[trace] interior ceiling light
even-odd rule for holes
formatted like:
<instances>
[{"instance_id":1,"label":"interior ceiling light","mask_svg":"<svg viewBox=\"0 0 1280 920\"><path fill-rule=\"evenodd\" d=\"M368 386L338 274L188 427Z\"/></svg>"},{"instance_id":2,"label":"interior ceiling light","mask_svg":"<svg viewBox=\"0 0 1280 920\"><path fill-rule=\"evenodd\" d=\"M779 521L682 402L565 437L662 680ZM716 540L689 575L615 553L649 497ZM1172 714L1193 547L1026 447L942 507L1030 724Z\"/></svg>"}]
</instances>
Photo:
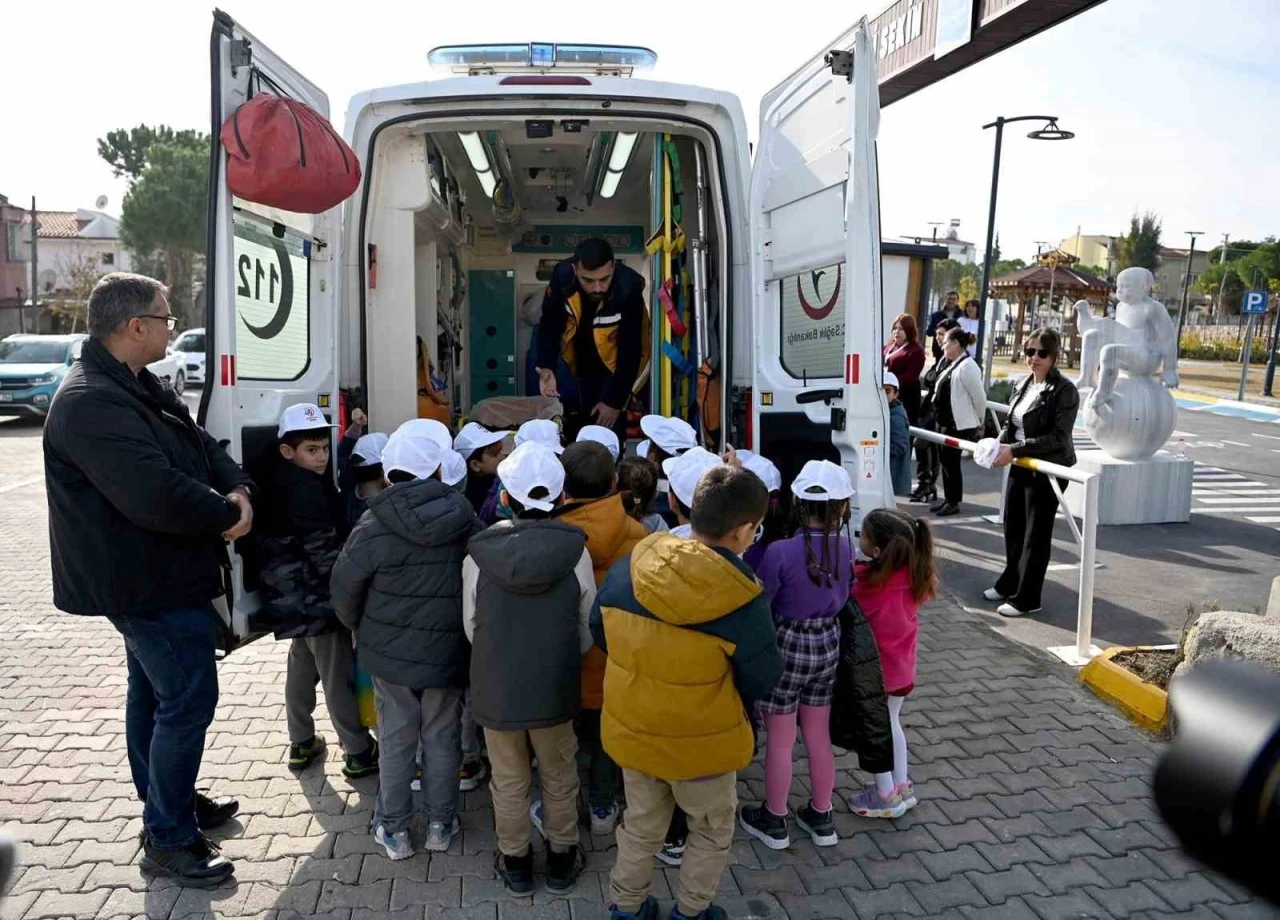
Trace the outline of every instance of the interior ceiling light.
<instances>
[{"instance_id":1,"label":"interior ceiling light","mask_svg":"<svg viewBox=\"0 0 1280 920\"><path fill-rule=\"evenodd\" d=\"M607 167L602 180L599 193L602 198L611 198L615 193L633 152L638 137L637 133L623 133L616 134Z\"/></svg>"},{"instance_id":2,"label":"interior ceiling light","mask_svg":"<svg viewBox=\"0 0 1280 920\"><path fill-rule=\"evenodd\" d=\"M483 189L486 196L491 199L497 184L492 171L486 170L487 171L477 173L477 177Z\"/></svg>"},{"instance_id":3,"label":"interior ceiling light","mask_svg":"<svg viewBox=\"0 0 1280 920\"><path fill-rule=\"evenodd\" d=\"M474 132L459 133L458 137L464 147L473 169L478 173L482 173L488 171L490 167L487 154L478 133Z\"/></svg>"}]
</instances>

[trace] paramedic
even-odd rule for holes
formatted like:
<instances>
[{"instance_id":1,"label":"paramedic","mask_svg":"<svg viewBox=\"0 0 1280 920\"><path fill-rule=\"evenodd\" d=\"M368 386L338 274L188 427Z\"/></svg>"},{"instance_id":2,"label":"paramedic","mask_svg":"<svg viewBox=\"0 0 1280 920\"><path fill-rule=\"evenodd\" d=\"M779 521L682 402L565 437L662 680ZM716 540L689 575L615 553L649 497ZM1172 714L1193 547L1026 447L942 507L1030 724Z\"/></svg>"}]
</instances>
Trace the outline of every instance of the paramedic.
<instances>
[{"instance_id":1,"label":"paramedic","mask_svg":"<svg viewBox=\"0 0 1280 920\"><path fill-rule=\"evenodd\" d=\"M564 437L571 442L584 424L595 423L612 429L625 439L626 410L645 352L645 325L644 278L634 270L615 261L611 245L603 239L588 239L579 244L573 257L556 266L544 298L536 340L539 386L542 396L565 396ZM576 389L577 400L567 395Z\"/></svg>"}]
</instances>

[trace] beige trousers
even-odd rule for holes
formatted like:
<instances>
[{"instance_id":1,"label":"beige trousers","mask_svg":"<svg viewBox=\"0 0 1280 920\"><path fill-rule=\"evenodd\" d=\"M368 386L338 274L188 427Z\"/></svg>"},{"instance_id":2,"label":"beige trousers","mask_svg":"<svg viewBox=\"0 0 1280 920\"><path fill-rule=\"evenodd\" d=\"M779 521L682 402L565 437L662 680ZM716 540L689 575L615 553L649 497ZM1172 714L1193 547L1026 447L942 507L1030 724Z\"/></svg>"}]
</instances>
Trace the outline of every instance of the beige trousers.
<instances>
[{"instance_id":1,"label":"beige trousers","mask_svg":"<svg viewBox=\"0 0 1280 920\"><path fill-rule=\"evenodd\" d=\"M578 844L578 804L579 780L576 763L577 743L572 720L549 728L526 731L501 731L484 729L492 773L491 788L499 850L506 856L520 856L529 849L531 822L529 811L531 778L530 747L537 758L543 806L543 827L549 842L558 852Z\"/></svg>"},{"instance_id":2,"label":"beige trousers","mask_svg":"<svg viewBox=\"0 0 1280 920\"><path fill-rule=\"evenodd\" d=\"M677 902L683 916L693 917L711 905L727 861L734 832L737 804L736 773L729 773L701 780L668 782L624 767L623 774L627 806L622 824L617 830L617 861L611 876L609 900L626 912L636 912L650 893L654 869L653 859L663 845L674 807L678 804L688 817L688 838L679 875Z\"/></svg>"}]
</instances>

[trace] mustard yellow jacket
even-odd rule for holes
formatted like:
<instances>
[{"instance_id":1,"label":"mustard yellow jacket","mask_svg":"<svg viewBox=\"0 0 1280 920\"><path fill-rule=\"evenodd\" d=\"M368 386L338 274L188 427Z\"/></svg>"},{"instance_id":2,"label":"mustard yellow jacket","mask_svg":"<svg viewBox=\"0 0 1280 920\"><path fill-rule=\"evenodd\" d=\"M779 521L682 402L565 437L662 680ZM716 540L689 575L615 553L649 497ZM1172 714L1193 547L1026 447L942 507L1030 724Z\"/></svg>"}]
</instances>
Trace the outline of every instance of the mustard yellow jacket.
<instances>
[{"instance_id":1,"label":"mustard yellow jacket","mask_svg":"<svg viewBox=\"0 0 1280 920\"><path fill-rule=\"evenodd\" d=\"M639 542L630 557L614 564L598 594L591 618L592 637L607 652L601 729L604 748L620 766L670 781L690 780L736 771L750 763L754 742L743 701L766 697L783 671L769 604L750 568L731 552L659 533Z\"/></svg>"}]
</instances>

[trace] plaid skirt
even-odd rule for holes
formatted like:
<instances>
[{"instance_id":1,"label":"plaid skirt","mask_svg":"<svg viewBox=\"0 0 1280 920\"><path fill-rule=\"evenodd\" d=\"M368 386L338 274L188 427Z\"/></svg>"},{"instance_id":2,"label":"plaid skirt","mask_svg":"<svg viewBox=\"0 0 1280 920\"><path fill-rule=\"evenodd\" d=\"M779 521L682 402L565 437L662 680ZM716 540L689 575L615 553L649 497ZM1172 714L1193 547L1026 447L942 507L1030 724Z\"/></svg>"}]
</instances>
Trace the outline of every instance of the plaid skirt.
<instances>
[{"instance_id":1,"label":"plaid skirt","mask_svg":"<svg viewBox=\"0 0 1280 920\"><path fill-rule=\"evenodd\" d=\"M799 706L822 707L832 705L839 656L841 631L838 617L805 620L779 619L776 625L777 642L784 662L783 673L771 694L759 703L759 711L764 714L788 714L796 712Z\"/></svg>"}]
</instances>

